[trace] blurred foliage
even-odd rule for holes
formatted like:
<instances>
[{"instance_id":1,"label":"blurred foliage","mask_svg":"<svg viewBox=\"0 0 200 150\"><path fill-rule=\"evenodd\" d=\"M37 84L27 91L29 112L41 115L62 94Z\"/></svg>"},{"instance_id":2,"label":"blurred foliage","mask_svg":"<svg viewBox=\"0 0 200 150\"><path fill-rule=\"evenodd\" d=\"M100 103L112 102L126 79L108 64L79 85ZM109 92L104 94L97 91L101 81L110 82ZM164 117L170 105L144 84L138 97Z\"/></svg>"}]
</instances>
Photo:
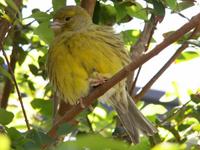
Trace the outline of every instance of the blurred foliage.
<instances>
[{"instance_id":1,"label":"blurred foliage","mask_svg":"<svg viewBox=\"0 0 200 150\"><path fill-rule=\"evenodd\" d=\"M66 0L53 0L48 2L52 4L52 8L46 11L42 11L38 9L33 9L29 17L25 12L27 0L23 1L23 6L20 10L12 0L0 0L0 17L5 18L15 26L14 30L11 30L4 44L4 48L7 54L11 54L14 49L13 47L17 46L15 70L15 75L20 88L28 118L31 124L32 130L27 131L15 90L12 88L10 92L9 103L7 110L0 108L0 150L6 150L11 149L24 150L28 149L33 150L39 149L46 144L51 144L51 149L62 150L66 149L75 150L84 149L99 150L108 149L119 150L123 149L138 150L146 150L150 149L155 150L173 150L192 149L190 150L200 149L199 132L200 134L200 99L199 92L189 92L190 100L186 104L175 107L170 110L166 107L165 103L145 105L141 103L141 108L146 117L157 125L159 132L155 137L141 137L141 142L136 145L130 145L124 141L116 138L111 138L116 125L116 113L108 106L104 104L98 103L92 112L88 110L83 111L76 119L79 123L75 126L67 123L60 125L57 132L61 135L68 135L63 137L65 142L56 143L53 139L49 137L46 133L52 126L52 116L53 112L51 87L48 83L45 68L46 55L48 51L48 47L52 40L53 34L49 23L52 18L54 11L58 9L66 4ZM98 0L94 12L93 21L98 24L107 25L123 25L137 19L144 22L148 22L152 14L156 16L165 16L166 8L173 13L181 14L182 11L197 4L192 0L167 0L163 1L159 0L147 0L143 1L135 0L131 1L127 0ZM176 63L183 62L199 57L199 38L192 41L187 41L190 45L190 49L184 52L177 58ZM121 31L126 47L129 47L135 43L141 34L140 30L134 28ZM6 92L3 88L6 81L11 79L7 66L2 55L0 57L0 85L1 89L0 93ZM188 35L186 35L175 44L180 44L186 42ZM174 31L169 31L162 35L166 37ZM7 6L12 10L7 14L5 10ZM17 18L12 15L15 10L17 13ZM168 92L166 97L175 96ZM76 4L80 4L80 0L76 0Z\"/></svg>"}]
</instances>

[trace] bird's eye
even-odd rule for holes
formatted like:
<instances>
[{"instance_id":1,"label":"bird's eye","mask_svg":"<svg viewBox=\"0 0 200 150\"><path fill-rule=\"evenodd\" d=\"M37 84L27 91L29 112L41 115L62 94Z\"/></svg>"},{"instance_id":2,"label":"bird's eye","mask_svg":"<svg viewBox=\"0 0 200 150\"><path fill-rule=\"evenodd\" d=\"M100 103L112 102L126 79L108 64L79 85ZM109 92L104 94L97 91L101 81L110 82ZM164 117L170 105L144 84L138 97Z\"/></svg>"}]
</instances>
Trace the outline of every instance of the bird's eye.
<instances>
[{"instance_id":1,"label":"bird's eye","mask_svg":"<svg viewBox=\"0 0 200 150\"><path fill-rule=\"evenodd\" d=\"M66 21L68 21L72 18L70 17L65 17L64 20Z\"/></svg>"}]
</instances>

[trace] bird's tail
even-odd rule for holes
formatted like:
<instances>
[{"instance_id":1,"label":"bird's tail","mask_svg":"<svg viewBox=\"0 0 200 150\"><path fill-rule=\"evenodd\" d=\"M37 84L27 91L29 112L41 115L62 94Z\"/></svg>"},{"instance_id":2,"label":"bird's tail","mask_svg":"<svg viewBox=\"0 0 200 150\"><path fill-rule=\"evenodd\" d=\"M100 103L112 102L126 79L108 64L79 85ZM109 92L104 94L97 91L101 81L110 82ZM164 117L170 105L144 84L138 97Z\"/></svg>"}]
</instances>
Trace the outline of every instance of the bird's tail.
<instances>
[{"instance_id":1,"label":"bird's tail","mask_svg":"<svg viewBox=\"0 0 200 150\"><path fill-rule=\"evenodd\" d=\"M116 111L122 124L126 130L131 139L133 143L138 143L139 141L139 130L143 132L145 134L149 136L150 136L154 135L157 131L157 130L151 122L146 119L143 115L137 108L133 100L130 96L127 91L122 91L119 93L117 93L111 97L110 96L110 100L112 105ZM123 96L123 101L122 99ZM120 101L119 99L120 97ZM127 93L124 93L125 92ZM118 95L119 94L121 95Z\"/></svg>"}]
</instances>

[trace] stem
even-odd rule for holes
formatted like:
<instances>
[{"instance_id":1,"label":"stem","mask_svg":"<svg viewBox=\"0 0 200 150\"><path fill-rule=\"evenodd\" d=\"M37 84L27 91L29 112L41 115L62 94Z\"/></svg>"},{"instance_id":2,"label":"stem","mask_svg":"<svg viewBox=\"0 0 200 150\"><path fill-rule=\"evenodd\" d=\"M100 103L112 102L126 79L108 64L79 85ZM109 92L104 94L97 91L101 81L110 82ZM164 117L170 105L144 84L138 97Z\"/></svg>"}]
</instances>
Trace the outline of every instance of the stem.
<instances>
[{"instance_id":1,"label":"stem","mask_svg":"<svg viewBox=\"0 0 200 150\"><path fill-rule=\"evenodd\" d=\"M10 72L12 78L15 86L16 88L17 93L18 97L22 110L25 120L26 124L28 130L30 130L30 127L27 117L24 106L22 100L21 94L17 83L14 75L13 70L10 65L8 58L2 46L2 49L1 49L4 56Z\"/></svg>"}]
</instances>

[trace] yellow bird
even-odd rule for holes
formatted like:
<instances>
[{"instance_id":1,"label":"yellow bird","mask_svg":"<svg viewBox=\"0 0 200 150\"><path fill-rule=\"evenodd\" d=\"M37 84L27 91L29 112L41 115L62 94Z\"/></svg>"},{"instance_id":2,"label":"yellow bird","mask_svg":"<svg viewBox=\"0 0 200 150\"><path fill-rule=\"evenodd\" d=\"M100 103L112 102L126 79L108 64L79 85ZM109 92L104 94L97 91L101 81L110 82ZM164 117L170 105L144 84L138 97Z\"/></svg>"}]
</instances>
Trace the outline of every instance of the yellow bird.
<instances>
[{"instance_id":1,"label":"yellow bird","mask_svg":"<svg viewBox=\"0 0 200 150\"><path fill-rule=\"evenodd\" d=\"M131 61L126 52L122 41L118 35L114 33L111 27L97 25L93 23L91 18L87 12L83 8L76 6L66 6L57 11L53 19L52 28L55 34L54 40L50 47L48 54L47 65L48 75L53 88L60 97L67 103L74 105L80 102L81 98L86 97L92 88L102 83L107 79L111 77ZM149 136L151 136L158 131L142 114L137 108L126 89L126 81L123 80L103 95L100 99L108 100L117 113L124 127L131 138L132 142L137 143L139 142L139 130Z\"/></svg>"}]
</instances>

